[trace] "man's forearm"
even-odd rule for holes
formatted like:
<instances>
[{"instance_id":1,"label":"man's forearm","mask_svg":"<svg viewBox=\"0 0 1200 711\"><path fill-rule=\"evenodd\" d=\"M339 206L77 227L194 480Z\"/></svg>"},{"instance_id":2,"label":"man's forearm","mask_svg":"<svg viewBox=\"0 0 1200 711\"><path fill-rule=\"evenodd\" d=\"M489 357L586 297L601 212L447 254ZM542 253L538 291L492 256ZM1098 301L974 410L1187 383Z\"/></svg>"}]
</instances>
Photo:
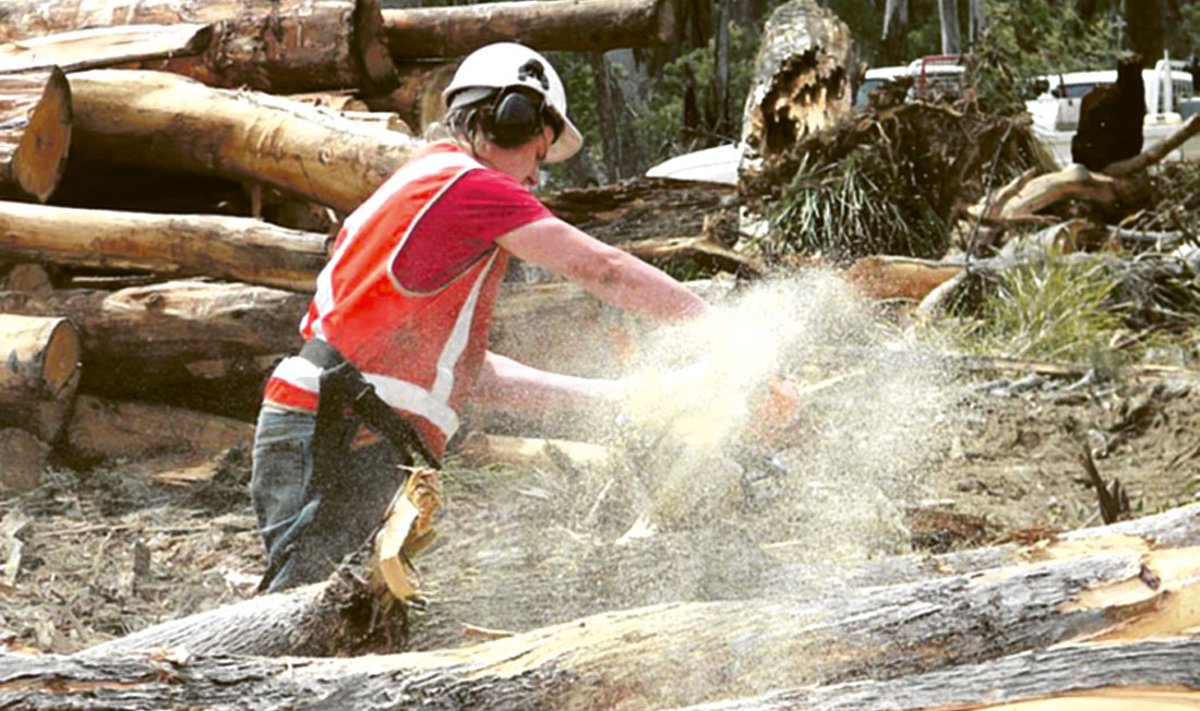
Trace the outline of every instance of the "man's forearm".
<instances>
[{"instance_id":1,"label":"man's forearm","mask_svg":"<svg viewBox=\"0 0 1200 711\"><path fill-rule=\"evenodd\" d=\"M487 352L471 399L477 404L489 407L521 410L578 408L614 402L619 398L622 388L620 381L586 378L553 373L528 366L505 356Z\"/></svg>"}]
</instances>

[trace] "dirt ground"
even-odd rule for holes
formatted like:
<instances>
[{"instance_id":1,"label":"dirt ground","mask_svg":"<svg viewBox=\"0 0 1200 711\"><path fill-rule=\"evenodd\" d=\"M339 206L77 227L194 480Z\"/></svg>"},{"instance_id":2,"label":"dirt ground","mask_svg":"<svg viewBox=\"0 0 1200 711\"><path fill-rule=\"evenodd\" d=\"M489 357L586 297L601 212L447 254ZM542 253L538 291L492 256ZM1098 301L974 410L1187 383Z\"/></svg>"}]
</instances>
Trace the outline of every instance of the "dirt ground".
<instances>
[{"instance_id":1,"label":"dirt ground","mask_svg":"<svg viewBox=\"0 0 1200 711\"><path fill-rule=\"evenodd\" d=\"M233 451L211 482L186 486L158 484L137 462L118 463L90 471L55 470L38 491L3 500L0 550L7 550L0 590L0 636L9 647L66 653L159 622L251 596L264 563L246 491L250 467L245 452ZM1100 523L1096 492L1090 485L1080 456L1090 446L1097 470L1107 484L1119 479L1135 517L1194 500L1200 487L1200 386L1166 377L1141 383L1016 376L998 377L995 373L966 375L954 422L914 477L912 497L904 502L909 542L917 551L945 550ZM462 542L516 530L514 520L531 499L553 507L544 472L451 471L448 475L449 509L440 527L439 545L448 551L463 550ZM436 547L424 565L454 565L452 554L437 555ZM557 477L557 487L571 488L570 478Z\"/></svg>"}]
</instances>

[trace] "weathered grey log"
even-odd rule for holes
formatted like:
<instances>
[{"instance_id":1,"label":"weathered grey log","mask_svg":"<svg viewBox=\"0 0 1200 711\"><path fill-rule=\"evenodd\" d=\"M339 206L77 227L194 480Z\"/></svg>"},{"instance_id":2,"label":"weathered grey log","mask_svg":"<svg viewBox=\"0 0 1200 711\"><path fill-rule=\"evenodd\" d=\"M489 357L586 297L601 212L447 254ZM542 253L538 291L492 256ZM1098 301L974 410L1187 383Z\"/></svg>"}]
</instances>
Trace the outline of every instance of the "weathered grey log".
<instances>
[{"instance_id":1,"label":"weathered grey log","mask_svg":"<svg viewBox=\"0 0 1200 711\"><path fill-rule=\"evenodd\" d=\"M87 210L0 201L0 254L66 265L139 270L179 276L205 276L300 291L312 291L316 276L326 260L325 235L282 228L255 219L206 215L169 215L101 210Z\"/></svg>"},{"instance_id":2,"label":"weathered grey log","mask_svg":"<svg viewBox=\"0 0 1200 711\"><path fill-rule=\"evenodd\" d=\"M862 682L773 692L759 698L717 702L673 711L927 711L955 708L985 710L993 708L1027 711L1126 709L1140 711L1168 711L1200 705L1200 671L1191 661L1200 650L1200 640L1185 638L1151 640L1114 646L1096 645L1071 645L1019 654L989 662L880 682ZM1029 706L1008 706L1025 701Z\"/></svg>"},{"instance_id":3,"label":"weathered grey log","mask_svg":"<svg viewBox=\"0 0 1200 711\"><path fill-rule=\"evenodd\" d=\"M940 572L941 576L909 583L844 590L811 590L811 568L778 569L744 586L710 591L708 598L725 602L665 602L658 606L609 613L521 635L535 659L542 644L558 647L578 629L591 630L593 648L572 650L578 660L607 655L604 640L627 629L641 629L630 652L653 649L657 639L664 645L649 656L669 658L676 642L691 641L692 659L702 666L715 660L731 639L746 635L759 641L758 652L764 659L784 656L809 659L791 672L797 685L821 680L890 677L986 659L1121 628L1128 639L1186 623L1175 601L1190 601L1197 592L1200 563L1195 546L1197 506L1142 524L1155 532L1170 525L1191 532L1150 541L1118 528L1118 533L999 553L1009 564L968 573ZM314 588L280 594L274 603L255 599L160 625L108 642L86 654L107 654L183 645L196 654L327 654L332 650L325 642L297 637L295 630L340 628L336 610L313 611ZM489 580L507 597L503 607L526 620L542 614L527 608L564 606L559 597L590 598L603 609L652 597L654 593L605 576L625 577L626 569L615 565L593 568L590 577L549 579L531 586L497 576ZM436 624L446 625L448 609L437 606L438 580L425 576L436 597L427 615ZM263 605L289 612L260 619ZM833 644L841 651L835 658L822 657L820 650ZM978 635L977 629L1005 629L1003 636ZM679 572L660 565L654 571L678 577ZM646 584L662 591L665 575ZM898 657L890 653L898 645L910 652ZM361 651L352 647L334 649L342 655ZM734 601L752 587L753 599ZM436 571L437 557L429 556L426 565ZM488 599L475 601L481 614Z\"/></svg>"},{"instance_id":4,"label":"weathered grey log","mask_svg":"<svg viewBox=\"0 0 1200 711\"><path fill-rule=\"evenodd\" d=\"M781 154L806 137L825 128L850 111L852 100L850 82L855 70L849 28L828 9L811 0L791 0L774 11L764 30L763 41L756 59L751 89L746 101L743 119L742 139L757 158L768 159Z\"/></svg>"},{"instance_id":5,"label":"weathered grey log","mask_svg":"<svg viewBox=\"0 0 1200 711\"><path fill-rule=\"evenodd\" d=\"M88 650L73 658L0 656L0 701L13 705L52 691L57 708L116 706L133 698L154 707L228 703L233 689L260 708L283 707L316 696L345 707L361 708L385 698L407 705L437 700L451 708L657 709L767 693L783 686L790 688L851 681L894 679L988 661L1139 623L1173 599L1194 599L1200 563L1195 549L1143 552L1113 547L1090 555L896 586L861 589L854 594L808 601L788 599L666 604L603 614L463 649L342 661L225 659L189 661L219 651L214 639L233 619L240 627L225 640L241 653L253 650L247 639L278 649L280 640L306 629L274 614L274 610L312 605L319 585L292 594L288 600L265 597L191 618L191 636L168 635L162 626ZM116 657L140 649L155 653L158 662ZM179 649L190 658L172 663L162 649ZM91 683L64 683L64 678L89 679ZM1128 643L1142 639L1135 634L1122 638ZM220 673L222 689L209 676Z\"/></svg>"},{"instance_id":6,"label":"weathered grey log","mask_svg":"<svg viewBox=\"0 0 1200 711\"><path fill-rule=\"evenodd\" d=\"M419 141L393 131L371 127L313 107L264 93L213 89L195 81L165 72L95 70L69 75L76 111L75 147L84 158L186 171L269 185L347 213L354 209L411 156Z\"/></svg>"},{"instance_id":7,"label":"weathered grey log","mask_svg":"<svg viewBox=\"0 0 1200 711\"><path fill-rule=\"evenodd\" d=\"M670 0L551 0L547 2L498 2L461 6L385 10L383 14L392 55L396 60L463 56L484 45L500 41L519 41L542 51L605 51L610 49L654 46L667 42L675 32L675 3Z\"/></svg>"},{"instance_id":8,"label":"weathered grey log","mask_svg":"<svg viewBox=\"0 0 1200 711\"><path fill-rule=\"evenodd\" d=\"M44 202L52 195L63 175L73 133L73 106L70 88L61 69L53 68L47 71L5 75L0 75L0 198L32 199Z\"/></svg>"}]
</instances>

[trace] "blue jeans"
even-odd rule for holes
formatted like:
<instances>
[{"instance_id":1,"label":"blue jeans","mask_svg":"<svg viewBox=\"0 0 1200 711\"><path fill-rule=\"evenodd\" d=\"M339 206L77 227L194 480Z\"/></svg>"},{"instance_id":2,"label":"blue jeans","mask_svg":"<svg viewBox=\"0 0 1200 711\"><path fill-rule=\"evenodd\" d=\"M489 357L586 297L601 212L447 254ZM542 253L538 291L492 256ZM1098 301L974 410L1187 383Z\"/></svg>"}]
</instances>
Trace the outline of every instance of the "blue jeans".
<instances>
[{"instance_id":1,"label":"blue jeans","mask_svg":"<svg viewBox=\"0 0 1200 711\"><path fill-rule=\"evenodd\" d=\"M256 429L250 489L259 531L266 548L268 563L263 585L269 593L326 579L346 555L357 550L380 523L394 494L404 480L404 472L396 466L402 459L386 441L353 450L348 444L361 423L356 417L346 417L340 428L342 435L330 444L340 449L333 457L322 457L328 471L319 471L315 463L313 438L316 426L316 415L282 410L268 405L261 408Z\"/></svg>"}]
</instances>

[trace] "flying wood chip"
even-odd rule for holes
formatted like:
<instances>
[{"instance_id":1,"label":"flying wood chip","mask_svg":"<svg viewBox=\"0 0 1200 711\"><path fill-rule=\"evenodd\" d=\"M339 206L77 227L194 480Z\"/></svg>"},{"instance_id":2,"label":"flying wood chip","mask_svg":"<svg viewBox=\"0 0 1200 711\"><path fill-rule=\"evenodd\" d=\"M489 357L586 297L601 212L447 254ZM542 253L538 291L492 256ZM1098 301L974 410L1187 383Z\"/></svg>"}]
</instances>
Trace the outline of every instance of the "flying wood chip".
<instances>
[{"instance_id":1,"label":"flying wood chip","mask_svg":"<svg viewBox=\"0 0 1200 711\"><path fill-rule=\"evenodd\" d=\"M375 559L371 574L372 588L378 595L385 588L397 600L414 600L418 595L416 570L411 562L412 557L428 546L437 537L432 525L433 517L442 505L441 481L436 472L429 470L414 470L393 500L381 526L375 537Z\"/></svg>"}]
</instances>

